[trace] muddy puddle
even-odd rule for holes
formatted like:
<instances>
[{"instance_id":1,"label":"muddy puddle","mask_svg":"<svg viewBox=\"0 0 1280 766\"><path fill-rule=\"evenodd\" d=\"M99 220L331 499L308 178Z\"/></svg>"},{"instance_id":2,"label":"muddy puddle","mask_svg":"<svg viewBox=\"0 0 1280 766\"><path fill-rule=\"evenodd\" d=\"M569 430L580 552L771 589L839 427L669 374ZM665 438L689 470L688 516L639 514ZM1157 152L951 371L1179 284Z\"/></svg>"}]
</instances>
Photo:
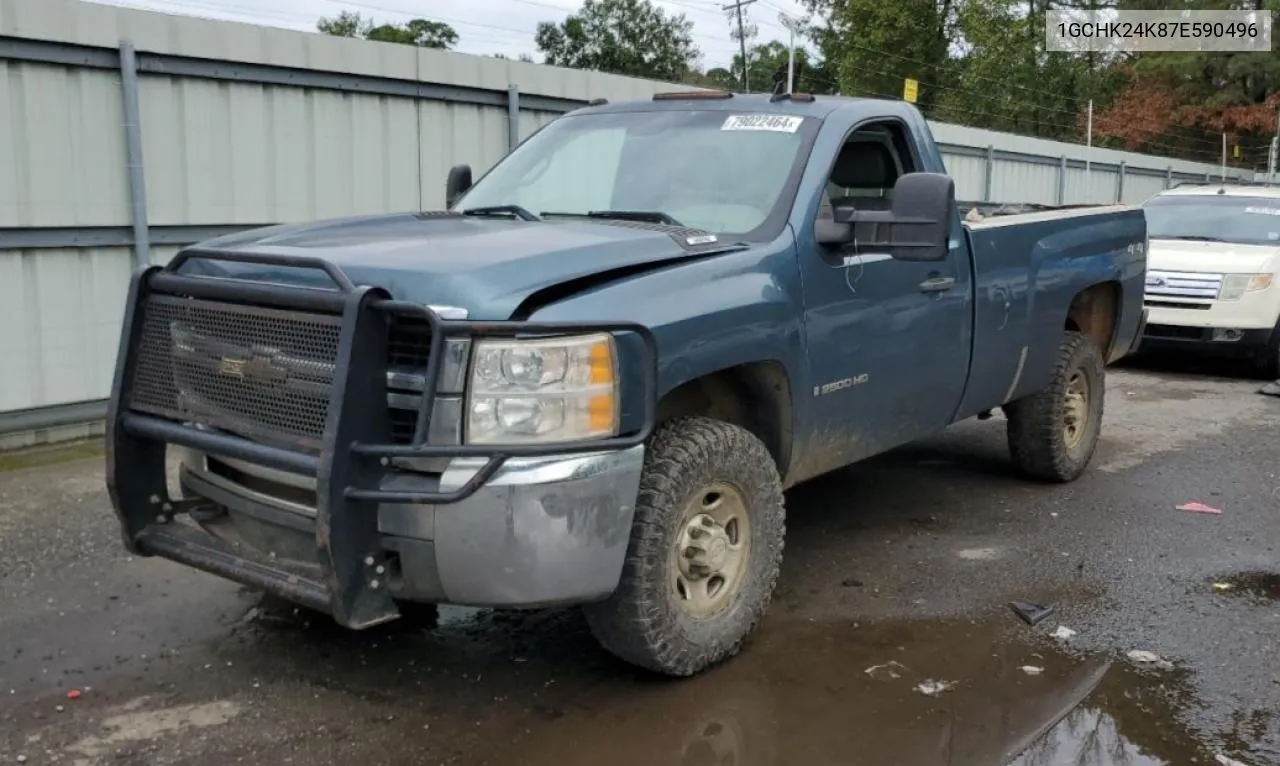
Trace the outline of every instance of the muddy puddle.
<instances>
[{"instance_id":1,"label":"muddy puddle","mask_svg":"<svg viewBox=\"0 0 1280 766\"><path fill-rule=\"evenodd\" d=\"M376 746L391 763L423 762L407 753L434 753L430 745L466 728L481 735L453 754L457 762L538 766L772 766L776 764L1040 766L1214 764L1216 751L1202 745L1178 723L1191 697L1181 670L1153 671L1134 667L1123 658L1085 655L1049 635L1058 626L1051 618L1032 629L1004 609L974 620L859 622L788 618L769 620L742 656L704 675L679 682L656 679L614 662L595 647L576 613L554 612L515 615L445 609L437 625L408 624L367 635L350 634L307 619L305 627L280 615L259 613L250 643L259 655L287 642L292 675L324 685L333 703L344 697L372 704L369 715L394 708L398 736Z\"/></svg>"}]
</instances>

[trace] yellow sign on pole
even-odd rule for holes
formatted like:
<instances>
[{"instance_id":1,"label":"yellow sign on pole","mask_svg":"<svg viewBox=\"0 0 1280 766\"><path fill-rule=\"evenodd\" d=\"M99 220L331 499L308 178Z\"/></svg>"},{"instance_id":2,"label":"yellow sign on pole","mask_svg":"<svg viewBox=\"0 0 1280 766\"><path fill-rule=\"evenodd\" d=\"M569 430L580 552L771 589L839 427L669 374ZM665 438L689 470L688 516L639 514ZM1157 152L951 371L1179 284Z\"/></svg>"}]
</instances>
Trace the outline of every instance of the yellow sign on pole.
<instances>
[{"instance_id":1,"label":"yellow sign on pole","mask_svg":"<svg viewBox=\"0 0 1280 766\"><path fill-rule=\"evenodd\" d=\"M1241 156L1240 147L1238 144L1233 146L1233 157L1238 160Z\"/></svg>"},{"instance_id":2,"label":"yellow sign on pole","mask_svg":"<svg viewBox=\"0 0 1280 766\"><path fill-rule=\"evenodd\" d=\"M910 78L904 78L903 96L904 100L910 103L916 103L918 96L918 88L919 84L917 80Z\"/></svg>"}]
</instances>

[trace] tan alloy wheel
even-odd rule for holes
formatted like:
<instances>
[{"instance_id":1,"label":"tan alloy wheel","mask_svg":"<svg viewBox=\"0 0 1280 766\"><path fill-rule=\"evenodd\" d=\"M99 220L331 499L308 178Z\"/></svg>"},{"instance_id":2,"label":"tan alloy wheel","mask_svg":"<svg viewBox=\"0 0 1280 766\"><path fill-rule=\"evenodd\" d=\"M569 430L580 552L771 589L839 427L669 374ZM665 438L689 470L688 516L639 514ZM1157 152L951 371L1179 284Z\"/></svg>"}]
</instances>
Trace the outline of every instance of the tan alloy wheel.
<instances>
[{"instance_id":1,"label":"tan alloy wheel","mask_svg":"<svg viewBox=\"0 0 1280 766\"><path fill-rule=\"evenodd\" d=\"M746 579L751 545L751 528L743 496L737 488L725 483L716 483L696 492L684 509L680 530L675 542L672 579L675 598L682 610L692 617L703 618L714 616L731 604Z\"/></svg>"},{"instance_id":2,"label":"tan alloy wheel","mask_svg":"<svg viewBox=\"0 0 1280 766\"><path fill-rule=\"evenodd\" d=\"M1064 402L1064 418L1063 429L1064 441L1069 448L1074 449L1080 444L1089 426L1089 404L1090 390L1088 378L1083 370L1076 370L1069 379Z\"/></svg>"}]
</instances>

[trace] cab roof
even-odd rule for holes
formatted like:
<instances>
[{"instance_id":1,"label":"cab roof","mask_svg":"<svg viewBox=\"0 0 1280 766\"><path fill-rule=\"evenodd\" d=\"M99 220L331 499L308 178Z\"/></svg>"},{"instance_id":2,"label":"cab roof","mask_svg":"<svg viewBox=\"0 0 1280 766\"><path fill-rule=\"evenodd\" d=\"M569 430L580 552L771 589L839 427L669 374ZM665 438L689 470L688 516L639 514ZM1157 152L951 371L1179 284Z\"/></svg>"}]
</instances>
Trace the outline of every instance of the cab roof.
<instances>
[{"instance_id":1,"label":"cab roof","mask_svg":"<svg viewBox=\"0 0 1280 766\"><path fill-rule=\"evenodd\" d=\"M1280 187L1272 186L1255 185L1246 183L1216 183L1210 182L1179 186L1158 193L1156 197L1177 196L1242 196L1280 199Z\"/></svg>"},{"instance_id":2,"label":"cab roof","mask_svg":"<svg viewBox=\"0 0 1280 766\"><path fill-rule=\"evenodd\" d=\"M885 99L798 94L793 97L776 97L769 94L739 94L722 91L685 89L656 94L651 98L631 99L611 103L601 99L568 113L574 115L605 113L702 110L707 111L743 112L792 115L823 118L837 112L856 112L856 119L879 115L905 117L914 112L915 107L904 101Z\"/></svg>"}]
</instances>

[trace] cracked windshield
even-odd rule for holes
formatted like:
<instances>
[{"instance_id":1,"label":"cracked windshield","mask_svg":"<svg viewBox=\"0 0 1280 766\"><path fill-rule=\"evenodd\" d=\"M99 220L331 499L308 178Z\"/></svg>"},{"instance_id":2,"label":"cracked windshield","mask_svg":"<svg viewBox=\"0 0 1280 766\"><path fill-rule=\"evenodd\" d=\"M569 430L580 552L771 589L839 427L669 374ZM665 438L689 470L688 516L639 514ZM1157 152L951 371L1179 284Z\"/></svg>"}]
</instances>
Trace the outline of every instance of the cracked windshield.
<instances>
[{"instance_id":1,"label":"cracked windshield","mask_svg":"<svg viewBox=\"0 0 1280 766\"><path fill-rule=\"evenodd\" d=\"M912 0L0 0L0 766L1280 766L1280 64L1271 35L1280 0Z\"/></svg>"}]
</instances>

